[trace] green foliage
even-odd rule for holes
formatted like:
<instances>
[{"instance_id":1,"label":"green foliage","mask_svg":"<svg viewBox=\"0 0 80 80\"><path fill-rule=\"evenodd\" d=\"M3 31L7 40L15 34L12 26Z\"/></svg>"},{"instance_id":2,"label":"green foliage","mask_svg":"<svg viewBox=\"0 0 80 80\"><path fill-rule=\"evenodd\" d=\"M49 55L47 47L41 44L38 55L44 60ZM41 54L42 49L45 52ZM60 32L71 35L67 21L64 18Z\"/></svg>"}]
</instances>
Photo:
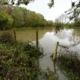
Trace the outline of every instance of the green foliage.
<instances>
[{"instance_id":1,"label":"green foliage","mask_svg":"<svg viewBox=\"0 0 80 80\"><path fill-rule=\"evenodd\" d=\"M47 78L47 80L58 80L58 76L57 73L51 72L53 71L48 70L46 74Z\"/></svg>"},{"instance_id":2,"label":"green foliage","mask_svg":"<svg viewBox=\"0 0 80 80\"><path fill-rule=\"evenodd\" d=\"M0 14L0 29L3 30L9 28L11 28L13 21L12 17L8 14L3 11L1 11Z\"/></svg>"},{"instance_id":3,"label":"green foliage","mask_svg":"<svg viewBox=\"0 0 80 80\"><path fill-rule=\"evenodd\" d=\"M38 59L41 54L42 53L38 50L36 50L36 48L32 46L28 43L15 43L17 44L10 45L6 44L8 45L4 44L0 44L0 76L1 80L5 80L3 79L10 80L38 80L39 70ZM35 56L36 55L38 56Z\"/></svg>"},{"instance_id":4,"label":"green foliage","mask_svg":"<svg viewBox=\"0 0 80 80\"><path fill-rule=\"evenodd\" d=\"M33 45L33 44L28 42L24 43L15 42L14 40L14 36L12 36L12 34L8 32L3 32L2 34L1 32L0 41L0 80L5 80L3 79L8 80L38 80L39 72L40 72L39 65L39 58L42 54L42 52L34 46Z\"/></svg>"},{"instance_id":5,"label":"green foliage","mask_svg":"<svg viewBox=\"0 0 80 80\"><path fill-rule=\"evenodd\" d=\"M74 27L80 28L80 18L78 19L74 22Z\"/></svg>"},{"instance_id":6,"label":"green foliage","mask_svg":"<svg viewBox=\"0 0 80 80\"><path fill-rule=\"evenodd\" d=\"M53 26L53 22L51 21L46 21L42 15L38 13L36 13L32 11L26 10L28 9L18 7L14 7L2 6L0 14L0 28L1 30L5 29L9 29L15 27L19 27L17 28L24 27L40 27L49 26Z\"/></svg>"},{"instance_id":7,"label":"green foliage","mask_svg":"<svg viewBox=\"0 0 80 80\"><path fill-rule=\"evenodd\" d=\"M71 23L66 23L65 22L64 27L69 29L72 28L73 28L73 24Z\"/></svg>"},{"instance_id":8,"label":"green foliage","mask_svg":"<svg viewBox=\"0 0 80 80\"><path fill-rule=\"evenodd\" d=\"M25 16L22 8L15 7L12 11L11 13L11 17L12 15L14 22L13 20L13 25L11 26L16 27L23 27L25 22L24 19L25 17L23 16Z\"/></svg>"},{"instance_id":9,"label":"green foliage","mask_svg":"<svg viewBox=\"0 0 80 80\"><path fill-rule=\"evenodd\" d=\"M46 22L47 24L47 22L42 15L28 10L21 8L15 7L12 12L12 14L11 14L14 20L13 26L20 27L25 27L23 26L27 27L31 26L32 27L47 26Z\"/></svg>"},{"instance_id":10,"label":"green foliage","mask_svg":"<svg viewBox=\"0 0 80 80\"><path fill-rule=\"evenodd\" d=\"M54 26L56 34L60 29L63 29L63 24L60 22L55 22Z\"/></svg>"},{"instance_id":11,"label":"green foliage","mask_svg":"<svg viewBox=\"0 0 80 80\"><path fill-rule=\"evenodd\" d=\"M80 18L79 18L75 20L75 22L65 24L64 26L67 28L74 28L75 29L80 28Z\"/></svg>"},{"instance_id":12,"label":"green foliage","mask_svg":"<svg viewBox=\"0 0 80 80\"><path fill-rule=\"evenodd\" d=\"M14 36L11 36L13 35L9 32L3 32L0 36L0 43L11 44L13 44L15 41Z\"/></svg>"},{"instance_id":13,"label":"green foliage","mask_svg":"<svg viewBox=\"0 0 80 80\"><path fill-rule=\"evenodd\" d=\"M60 68L65 71L67 76L68 76L69 80L80 80L80 69L79 71L80 67L80 60L75 56L77 55L71 55L73 56L69 55L66 54L66 55L67 56L63 55L58 58Z\"/></svg>"},{"instance_id":14,"label":"green foliage","mask_svg":"<svg viewBox=\"0 0 80 80\"><path fill-rule=\"evenodd\" d=\"M0 0L0 4L8 4L8 0Z\"/></svg>"}]
</instances>

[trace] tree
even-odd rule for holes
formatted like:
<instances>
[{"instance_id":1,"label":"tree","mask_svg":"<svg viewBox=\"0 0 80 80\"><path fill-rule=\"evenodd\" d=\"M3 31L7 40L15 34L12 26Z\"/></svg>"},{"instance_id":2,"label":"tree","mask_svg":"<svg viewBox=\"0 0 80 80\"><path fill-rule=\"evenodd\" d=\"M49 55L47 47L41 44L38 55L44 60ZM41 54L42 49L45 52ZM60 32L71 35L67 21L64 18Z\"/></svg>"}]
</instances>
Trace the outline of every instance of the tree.
<instances>
[{"instance_id":1,"label":"tree","mask_svg":"<svg viewBox=\"0 0 80 80\"><path fill-rule=\"evenodd\" d=\"M8 4L8 0L0 0L0 4L4 5L2 4Z\"/></svg>"},{"instance_id":2,"label":"tree","mask_svg":"<svg viewBox=\"0 0 80 80\"><path fill-rule=\"evenodd\" d=\"M11 28L12 26L13 20L11 16L7 13L4 12L6 11L1 11L0 14L0 29L2 30L7 28Z\"/></svg>"},{"instance_id":3,"label":"tree","mask_svg":"<svg viewBox=\"0 0 80 80\"><path fill-rule=\"evenodd\" d=\"M79 18L79 15L80 15L80 0L77 0L76 2L72 2L72 4L71 4L72 8L69 11L66 11L68 15L72 14L72 16L70 16L70 20L74 20L74 23ZM77 2L77 3L76 2Z\"/></svg>"},{"instance_id":4,"label":"tree","mask_svg":"<svg viewBox=\"0 0 80 80\"><path fill-rule=\"evenodd\" d=\"M23 8L20 8L16 7L12 10L11 15L12 16L14 21L13 22L13 27L20 27L24 26L25 21L24 20L24 16L23 18L24 15ZM25 14L25 16L26 16L26 15Z\"/></svg>"},{"instance_id":5,"label":"tree","mask_svg":"<svg viewBox=\"0 0 80 80\"><path fill-rule=\"evenodd\" d=\"M22 4L22 3L26 5L28 5L31 1L35 1L36 0L0 0L0 4L9 4L10 3L12 5L16 4L17 5ZM48 5L50 8L54 5L54 0L50 0L50 3L49 1ZM17 3L14 2L16 1Z\"/></svg>"}]
</instances>

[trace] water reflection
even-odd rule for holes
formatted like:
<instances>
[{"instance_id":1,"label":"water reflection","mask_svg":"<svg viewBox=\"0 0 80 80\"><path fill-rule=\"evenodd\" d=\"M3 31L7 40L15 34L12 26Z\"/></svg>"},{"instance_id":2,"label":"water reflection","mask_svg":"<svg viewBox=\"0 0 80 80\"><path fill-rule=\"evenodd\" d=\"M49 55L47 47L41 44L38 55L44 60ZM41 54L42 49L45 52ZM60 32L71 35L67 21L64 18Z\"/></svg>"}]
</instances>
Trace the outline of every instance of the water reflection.
<instances>
[{"instance_id":1,"label":"water reflection","mask_svg":"<svg viewBox=\"0 0 80 80\"><path fill-rule=\"evenodd\" d=\"M68 47L75 44L73 33L75 31L72 29L65 29L60 31L56 34L55 32L49 32L45 33L45 35L39 40L39 44L41 48L42 47L44 52L44 56L40 59L40 66L42 70L47 70L48 68L52 71L54 71L54 68L53 63L50 57L55 51L56 45L58 41L60 43L58 44ZM58 70L59 78L59 80L66 80L65 76L59 71L61 70ZM69 48L69 50L73 50L74 52L74 50L79 51L80 49L80 47L79 49L80 45L76 46L72 48Z\"/></svg>"},{"instance_id":2,"label":"water reflection","mask_svg":"<svg viewBox=\"0 0 80 80\"><path fill-rule=\"evenodd\" d=\"M59 31L57 34L54 32L49 32L45 33L45 34L39 41L40 45L43 49L44 50L44 54L49 54L53 53L54 49L55 51L56 44L58 41L60 45L69 46L73 44L74 44L73 37L73 29L69 30L64 29L64 30Z\"/></svg>"}]
</instances>

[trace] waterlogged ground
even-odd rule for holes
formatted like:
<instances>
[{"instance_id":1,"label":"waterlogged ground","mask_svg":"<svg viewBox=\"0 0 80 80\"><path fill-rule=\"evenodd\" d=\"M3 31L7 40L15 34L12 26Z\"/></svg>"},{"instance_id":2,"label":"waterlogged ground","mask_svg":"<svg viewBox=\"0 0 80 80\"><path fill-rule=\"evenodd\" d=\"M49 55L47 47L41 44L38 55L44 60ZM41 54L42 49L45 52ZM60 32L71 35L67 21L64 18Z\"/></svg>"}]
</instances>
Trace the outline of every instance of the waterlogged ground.
<instances>
[{"instance_id":1,"label":"waterlogged ground","mask_svg":"<svg viewBox=\"0 0 80 80\"><path fill-rule=\"evenodd\" d=\"M73 44L74 44L73 39L73 33L72 35L73 31L74 30L67 30L65 29L61 31L56 34L56 33L52 31L53 32L46 32L44 35L39 41L40 46L42 47L44 52L44 56L40 59L40 65L41 69L46 71L48 69L54 72L54 66L52 65L54 65L52 60L50 56L55 53L56 45L58 41L60 45L69 46ZM66 76L58 69L60 68L56 68L59 79L60 80L68 80Z\"/></svg>"},{"instance_id":2,"label":"waterlogged ground","mask_svg":"<svg viewBox=\"0 0 80 80\"><path fill-rule=\"evenodd\" d=\"M80 52L79 54L80 50L80 36L78 31L80 30L76 31L72 30L74 29L65 29L63 30L62 30L56 34L56 33L52 31L53 32L46 32L43 37L39 40L40 45L43 49L44 53L44 55L40 60L40 68L41 66L42 70L51 69L49 70L54 71L54 68L53 63L50 57L51 55L55 53L55 50L57 42L59 42L59 45L66 47L68 47L67 51L68 49L68 53L69 52L72 54L76 53L77 54L79 59L80 59ZM60 68L57 68L57 72L59 79L60 80L68 80L68 78L62 73L63 72L58 69ZM65 52L66 53L65 49L62 49L63 53ZM59 47L58 51L61 51L59 49L61 48Z\"/></svg>"},{"instance_id":3,"label":"waterlogged ground","mask_svg":"<svg viewBox=\"0 0 80 80\"><path fill-rule=\"evenodd\" d=\"M40 58L39 65L40 63L40 67L43 71L47 71L45 70L50 69L52 71L54 71L54 68L52 59L50 57L54 52L55 54L55 50L57 41L60 43L58 44L68 47L72 45L74 45L74 43L79 41L80 34L80 30L78 29L79 30L67 29L62 30L56 34L57 33L55 33L53 28L45 28L47 29L43 28L45 29L41 29L37 30L39 31L39 45L42 49L43 47L44 56ZM21 29L23 30L19 29L21 30L16 30L16 36L18 41L26 42L27 41L35 41L36 39L36 30L34 29ZM59 80L68 80L64 74L57 68L57 72L59 77ZM77 45L77 46L69 48L69 50L75 51L78 52L80 51L80 44Z\"/></svg>"},{"instance_id":4,"label":"waterlogged ground","mask_svg":"<svg viewBox=\"0 0 80 80\"><path fill-rule=\"evenodd\" d=\"M40 66L40 68L44 71L46 71L48 69L54 72L54 69L53 62L50 56L55 53L55 50L57 42L59 42L59 44L64 46L68 47L75 44L75 42L78 42L80 34L80 30L78 29L79 30L67 29L62 30L56 34L57 33L55 33L53 28L47 28L45 29L41 29L37 30L39 31L39 45L42 49L43 47L44 56L40 58L39 62ZM17 36L17 40L19 41L23 41L24 42L29 40L30 41L35 41L36 37L36 30L32 29L26 29L22 31L20 30L16 31ZM59 71L59 68L56 67L58 78L59 76L59 80L68 80L68 79L63 73L60 69ZM70 47L69 50L73 50L71 51L75 52L73 51L78 52L80 51L80 44L78 44L78 45L74 47Z\"/></svg>"}]
</instances>

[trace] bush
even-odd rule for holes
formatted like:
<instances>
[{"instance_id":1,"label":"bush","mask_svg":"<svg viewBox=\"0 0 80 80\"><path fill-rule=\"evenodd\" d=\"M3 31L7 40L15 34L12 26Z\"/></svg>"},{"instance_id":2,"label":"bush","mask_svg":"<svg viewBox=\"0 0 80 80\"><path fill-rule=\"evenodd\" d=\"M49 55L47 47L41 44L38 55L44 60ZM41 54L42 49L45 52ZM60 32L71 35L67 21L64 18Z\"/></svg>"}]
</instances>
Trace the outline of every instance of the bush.
<instances>
[{"instance_id":1,"label":"bush","mask_svg":"<svg viewBox=\"0 0 80 80\"><path fill-rule=\"evenodd\" d=\"M14 38L10 32L3 32L0 36L0 43L4 43L13 44L15 42Z\"/></svg>"},{"instance_id":2,"label":"bush","mask_svg":"<svg viewBox=\"0 0 80 80\"><path fill-rule=\"evenodd\" d=\"M16 46L15 44L13 45L0 44L0 80L38 80L39 72L40 71L38 65L39 67L38 61L39 57L38 53L39 54L40 53L39 49L38 51L35 50L37 49L28 43L20 43L16 42ZM38 56L35 56L37 53Z\"/></svg>"},{"instance_id":3,"label":"bush","mask_svg":"<svg viewBox=\"0 0 80 80\"><path fill-rule=\"evenodd\" d=\"M13 20L13 19L9 14L4 11L1 11L0 14L0 29L3 30L12 28Z\"/></svg>"},{"instance_id":4,"label":"bush","mask_svg":"<svg viewBox=\"0 0 80 80\"><path fill-rule=\"evenodd\" d=\"M74 55L71 56L66 54L66 56L64 55L60 56L58 59L59 64L60 68L66 72L66 74L69 78L69 80L80 80L80 60Z\"/></svg>"}]
</instances>

